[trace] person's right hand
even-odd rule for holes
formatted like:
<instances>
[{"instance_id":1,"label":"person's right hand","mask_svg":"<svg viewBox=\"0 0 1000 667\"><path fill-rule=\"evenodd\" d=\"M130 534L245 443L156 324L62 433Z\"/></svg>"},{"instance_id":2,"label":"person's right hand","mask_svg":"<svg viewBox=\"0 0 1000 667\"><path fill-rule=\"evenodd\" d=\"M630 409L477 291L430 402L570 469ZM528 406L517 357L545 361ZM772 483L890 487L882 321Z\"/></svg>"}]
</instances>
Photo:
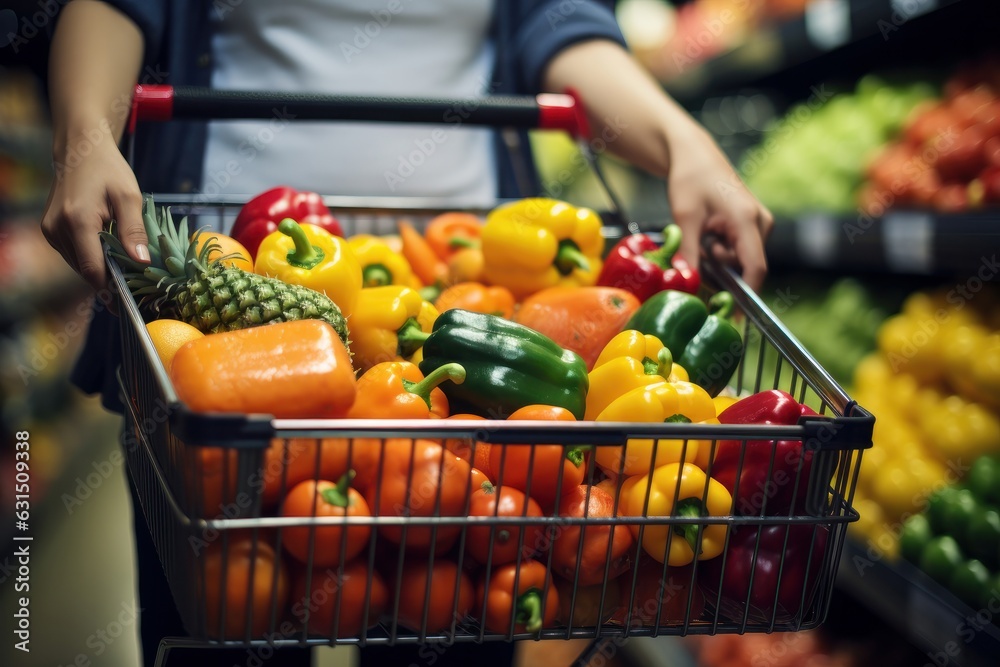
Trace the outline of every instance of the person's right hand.
<instances>
[{"instance_id":1,"label":"person's right hand","mask_svg":"<svg viewBox=\"0 0 1000 667\"><path fill-rule=\"evenodd\" d=\"M57 156L56 161L62 165L57 169L42 219L41 228L46 239L63 257L69 265L100 293L107 285L106 266L98 233L112 220L116 220L116 232L130 257L145 264L149 262L148 244L142 219L142 196L133 172L110 136L106 136L100 141L88 144L91 148L89 153L71 166Z\"/></svg>"}]
</instances>

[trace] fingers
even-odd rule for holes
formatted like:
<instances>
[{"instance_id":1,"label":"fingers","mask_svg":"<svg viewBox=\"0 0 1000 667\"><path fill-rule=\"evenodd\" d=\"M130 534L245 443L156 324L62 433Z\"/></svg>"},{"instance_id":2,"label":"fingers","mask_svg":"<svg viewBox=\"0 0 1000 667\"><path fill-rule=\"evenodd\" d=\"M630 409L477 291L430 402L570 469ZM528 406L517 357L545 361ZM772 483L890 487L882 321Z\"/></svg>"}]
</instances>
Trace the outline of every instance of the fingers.
<instances>
[{"instance_id":1,"label":"fingers","mask_svg":"<svg viewBox=\"0 0 1000 667\"><path fill-rule=\"evenodd\" d=\"M770 233L773 223L770 213L765 211L755 202L749 203L745 201L733 204L712 217L706 226L707 230L715 233L722 237L724 243L714 243L711 250L717 260L740 268L744 281L755 291L759 291L767 274L767 265L763 242L764 237Z\"/></svg>"},{"instance_id":2,"label":"fingers","mask_svg":"<svg viewBox=\"0 0 1000 667\"><path fill-rule=\"evenodd\" d=\"M142 196L137 184L133 182L108 193L110 209L117 224L117 234L128 254L133 260L144 263L149 263L150 257L147 245L148 241L142 219Z\"/></svg>"},{"instance_id":3,"label":"fingers","mask_svg":"<svg viewBox=\"0 0 1000 667\"><path fill-rule=\"evenodd\" d=\"M682 230L681 244L679 250L682 257L693 267L697 268L700 262L702 229L707 216L705 208L696 206L689 206L682 202L673 201L671 209L674 221Z\"/></svg>"},{"instance_id":4,"label":"fingers","mask_svg":"<svg viewBox=\"0 0 1000 667\"><path fill-rule=\"evenodd\" d=\"M74 260L71 264L83 278L99 292L105 289L107 285L106 266L98 233L104 224L99 215L91 214L93 217L89 220L77 218L75 222L66 226L67 232L67 241L75 256Z\"/></svg>"}]
</instances>

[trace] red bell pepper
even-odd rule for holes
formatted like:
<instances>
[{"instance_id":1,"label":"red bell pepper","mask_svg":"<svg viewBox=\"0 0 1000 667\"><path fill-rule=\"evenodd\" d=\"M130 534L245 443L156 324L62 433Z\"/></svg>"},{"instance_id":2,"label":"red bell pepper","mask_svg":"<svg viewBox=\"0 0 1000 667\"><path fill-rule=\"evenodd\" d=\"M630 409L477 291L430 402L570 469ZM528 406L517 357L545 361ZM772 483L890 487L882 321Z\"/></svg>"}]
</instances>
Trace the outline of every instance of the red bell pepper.
<instances>
[{"instance_id":1,"label":"red bell pepper","mask_svg":"<svg viewBox=\"0 0 1000 667\"><path fill-rule=\"evenodd\" d=\"M279 186L259 194L244 205L237 217L230 235L243 244L255 259L258 248L262 240L271 233L277 230L279 223L286 218L290 218L300 223L308 223L318 226L336 236L343 236L343 231L338 221L323 202L321 196L313 192L299 191L286 186Z\"/></svg>"},{"instance_id":2,"label":"red bell pepper","mask_svg":"<svg viewBox=\"0 0 1000 667\"><path fill-rule=\"evenodd\" d=\"M732 620L740 622L746 613L751 621L769 622L773 615L777 622L788 622L808 610L813 601L820 573L827 564L824 559L829 532L824 525L793 524L786 526L737 526L731 530L729 545L725 555L699 564L698 580L710 603L715 604L721 591L720 611ZM746 605L749 596L749 610Z\"/></svg>"},{"instance_id":3,"label":"red bell pepper","mask_svg":"<svg viewBox=\"0 0 1000 667\"><path fill-rule=\"evenodd\" d=\"M660 247L647 234L632 234L619 241L610 251L597 281L597 285L616 287L630 292L642 301L663 290L676 290L696 294L701 283L697 269L690 266L686 260L677 253L681 243L681 229L676 225L668 225L664 230L664 243Z\"/></svg>"},{"instance_id":4,"label":"red bell pepper","mask_svg":"<svg viewBox=\"0 0 1000 667\"><path fill-rule=\"evenodd\" d=\"M747 441L744 451L743 441L727 440L719 443L711 472L712 477L724 485L734 496L736 513L740 515L760 515L762 510L767 516L786 515L791 511L803 511L813 457L813 451L804 451L802 441L785 441L755 440ZM744 398L723 411L718 417L720 424L796 425L802 415L817 415L810 407L800 404L788 393L778 390L768 390Z\"/></svg>"}]
</instances>

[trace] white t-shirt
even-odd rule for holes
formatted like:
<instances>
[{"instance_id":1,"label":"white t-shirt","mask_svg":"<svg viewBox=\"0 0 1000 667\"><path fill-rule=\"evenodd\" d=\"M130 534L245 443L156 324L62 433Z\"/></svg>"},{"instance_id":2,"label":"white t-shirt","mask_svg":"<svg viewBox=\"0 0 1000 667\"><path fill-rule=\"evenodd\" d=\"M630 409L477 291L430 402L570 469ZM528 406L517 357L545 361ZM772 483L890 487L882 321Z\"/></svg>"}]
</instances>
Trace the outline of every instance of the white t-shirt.
<instances>
[{"instance_id":1,"label":"white t-shirt","mask_svg":"<svg viewBox=\"0 0 1000 667\"><path fill-rule=\"evenodd\" d=\"M218 20L212 44L214 68L211 86L221 89L468 98L488 93L495 52L488 36L493 9L491 0L334 0L245 0ZM422 196L446 198L456 205L487 206L496 200L496 170L490 131L451 124L437 125L291 121L278 110L269 121L222 121L209 123L202 190L207 195L252 195L280 184L327 194L370 196Z\"/></svg>"}]
</instances>

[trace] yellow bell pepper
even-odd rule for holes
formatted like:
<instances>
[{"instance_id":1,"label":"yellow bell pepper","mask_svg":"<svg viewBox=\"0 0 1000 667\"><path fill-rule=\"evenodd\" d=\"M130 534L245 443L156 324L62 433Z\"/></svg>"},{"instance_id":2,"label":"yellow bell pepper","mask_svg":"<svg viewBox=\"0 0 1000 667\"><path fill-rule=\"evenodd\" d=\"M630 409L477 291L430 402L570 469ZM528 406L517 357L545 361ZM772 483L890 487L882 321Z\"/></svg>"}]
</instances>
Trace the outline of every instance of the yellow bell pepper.
<instances>
[{"instance_id":1,"label":"yellow bell pepper","mask_svg":"<svg viewBox=\"0 0 1000 667\"><path fill-rule=\"evenodd\" d=\"M259 247L255 261L254 272L279 279L287 283L303 286L325 294L339 307L345 316L352 315L361 287L362 277L361 266L345 240L331 234L318 226L306 223L300 224L287 217L279 225L277 230L264 238Z\"/></svg>"},{"instance_id":2,"label":"yellow bell pepper","mask_svg":"<svg viewBox=\"0 0 1000 667\"><path fill-rule=\"evenodd\" d=\"M941 461L956 464L967 465L983 454L995 452L1000 441L1000 417L994 412L981 404L968 401L959 395L950 395L935 406L931 406L920 416L919 425L929 450L937 456Z\"/></svg>"},{"instance_id":3,"label":"yellow bell pepper","mask_svg":"<svg viewBox=\"0 0 1000 667\"><path fill-rule=\"evenodd\" d=\"M432 305L424 301L416 290L404 286L388 285L361 290L355 311L350 321L355 368L363 373L376 364L389 361L409 359L422 345L433 325L437 312Z\"/></svg>"},{"instance_id":4,"label":"yellow bell pepper","mask_svg":"<svg viewBox=\"0 0 1000 667\"><path fill-rule=\"evenodd\" d=\"M418 288L422 285L415 277L409 263L400 253L393 251L389 245L381 238L371 235L361 234L349 238L348 243L360 262L362 272L363 284L365 288L390 285L395 285Z\"/></svg>"},{"instance_id":5,"label":"yellow bell pepper","mask_svg":"<svg viewBox=\"0 0 1000 667\"><path fill-rule=\"evenodd\" d=\"M657 467L651 474L628 479L623 487L620 496L619 515L640 517L665 516L688 517L725 516L731 512L732 496L721 483L707 476L704 471L692 464L673 463ZM643 550L661 564L666 560L670 567L683 566L695 560L708 560L721 554L725 545L727 529L725 524L700 525L693 523L674 526L646 525L641 536ZM629 525L633 534L639 539L640 525Z\"/></svg>"},{"instance_id":6,"label":"yellow bell pepper","mask_svg":"<svg viewBox=\"0 0 1000 667\"><path fill-rule=\"evenodd\" d=\"M1000 332L990 332L986 327L978 325L961 325L951 329L947 345L943 352L946 365L948 383L963 395L973 400L985 403L996 409L1000 409Z\"/></svg>"},{"instance_id":7,"label":"yellow bell pepper","mask_svg":"<svg viewBox=\"0 0 1000 667\"><path fill-rule=\"evenodd\" d=\"M679 365L673 362L670 352L656 336L643 334L636 330L625 330L611 339L602 351L589 374L590 386L587 396L585 420L593 420L615 399L634 388L664 381L688 381L687 372Z\"/></svg>"},{"instance_id":8,"label":"yellow bell pepper","mask_svg":"<svg viewBox=\"0 0 1000 667\"><path fill-rule=\"evenodd\" d=\"M482 232L482 249L486 282L508 288L519 300L547 287L562 286L594 286L601 270L604 245L600 217L591 209L574 207L561 201L542 198L529 198L498 207L489 214Z\"/></svg>"},{"instance_id":9,"label":"yellow bell pepper","mask_svg":"<svg viewBox=\"0 0 1000 667\"><path fill-rule=\"evenodd\" d=\"M654 384L636 387L610 403L597 417L597 421L613 421L659 423L670 422L701 423L715 418L715 410L711 399L705 390L691 382L671 382L661 381ZM653 439L629 439L624 447L596 447L595 452L595 462L608 472L629 476L649 473L650 469L681 461L694 461L698 455L699 448L706 445L706 441L665 439L657 440L655 446Z\"/></svg>"}]
</instances>

